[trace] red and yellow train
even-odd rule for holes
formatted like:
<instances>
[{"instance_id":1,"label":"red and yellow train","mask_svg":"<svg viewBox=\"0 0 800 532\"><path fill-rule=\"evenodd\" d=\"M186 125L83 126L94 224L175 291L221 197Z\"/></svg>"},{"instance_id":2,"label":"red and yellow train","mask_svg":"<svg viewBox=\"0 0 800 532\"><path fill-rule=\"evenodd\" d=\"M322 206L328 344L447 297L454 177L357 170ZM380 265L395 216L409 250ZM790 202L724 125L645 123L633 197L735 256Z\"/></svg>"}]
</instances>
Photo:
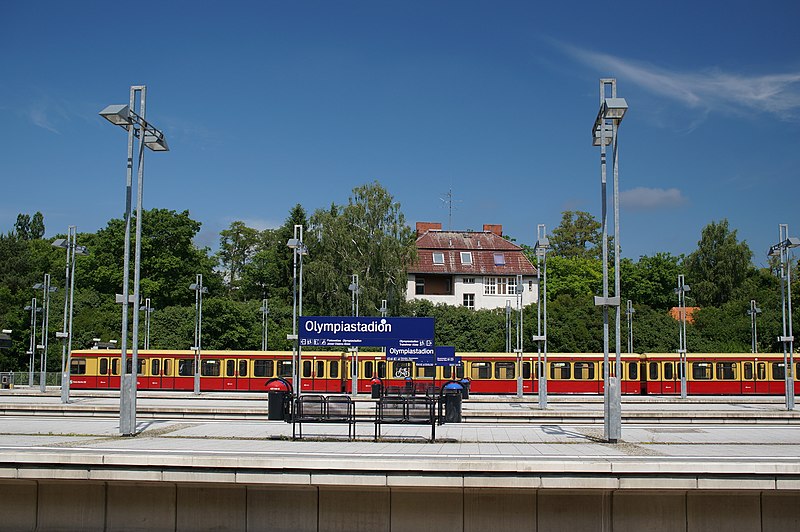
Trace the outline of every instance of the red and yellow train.
<instances>
[{"instance_id":1,"label":"red and yellow train","mask_svg":"<svg viewBox=\"0 0 800 532\"><path fill-rule=\"evenodd\" d=\"M352 385L352 369L358 368L357 388L359 392L370 392L373 378L380 378L384 386L405 386L409 379L416 383L429 383L437 386L452 379L470 378L470 393L511 394L517 391L517 378L521 373L524 393L538 393L537 354L525 354L520 363L514 353L461 353L462 365L454 367L419 367L411 362L387 361L381 352L360 352L356 363L349 352L302 351L300 379L303 392L350 393ZM748 395L753 394L780 395L785 393L785 370L783 354L765 354L689 353L687 357L687 393L694 395ZM283 351L210 351L200 353L200 391L264 391L267 381L277 377L292 381L292 353ZM680 394L679 360L677 353L622 354L622 394ZM603 392L603 353L549 353L546 368L549 394L599 394ZM190 390L194 389L195 355L193 351L163 350L139 350L137 368L139 389ZM120 350L73 350L71 361L71 387L78 389L114 389L120 386ZM796 393L800 394L800 382L795 380ZM796 362L794 374L800 371L800 362ZM131 361L129 352L127 362L130 373Z\"/></svg>"}]
</instances>

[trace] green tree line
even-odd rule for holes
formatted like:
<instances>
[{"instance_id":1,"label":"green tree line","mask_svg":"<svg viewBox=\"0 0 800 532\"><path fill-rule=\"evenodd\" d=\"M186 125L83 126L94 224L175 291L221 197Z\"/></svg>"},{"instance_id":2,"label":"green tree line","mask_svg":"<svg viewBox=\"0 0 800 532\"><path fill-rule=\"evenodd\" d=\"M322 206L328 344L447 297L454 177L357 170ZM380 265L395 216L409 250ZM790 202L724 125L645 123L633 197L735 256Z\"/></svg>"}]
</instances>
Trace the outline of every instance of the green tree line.
<instances>
[{"instance_id":1,"label":"green tree line","mask_svg":"<svg viewBox=\"0 0 800 532\"><path fill-rule=\"evenodd\" d=\"M259 231L237 220L220 233L218 253L193 244L201 226L188 212L153 208L142 213L141 295L151 299L151 348L187 349L193 345L194 293L187 287L199 272L209 290L203 305L203 347L207 349L259 349L261 344L263 299L269 300L269 349L291 348L286 338L292 327L295 256L287 241L295 236L295 226L302 226L307 254L302 257L304 315L351 315L351 275L359 274L361 315L378 315L382 300L387 300L389 315L432 316L436 319L436 343L455 346L458 351L504 351L506 334L505 309L478 311L405 299L406 265L416 259L415 232L406 222L399 203L377 181L354 188L347 203L318 210L309 215L299 203L290 209L282 226ZM692 287L688 305L701 307L688 327L688 348L695 352L746 352L750 350L750 319L746 312L754 298L763 311L759 317L759 351L776 351L781 319L780 286L774 268L755 268L747 245L723 219L704 227L696 250L684 257L664 253L621 260L622 300L634 301L634 347L636 352L670 352L677 349L678 325L668 312L678 301L673 291L680 273ZM564 212L560 225L553 231L547 261L548 287L548 345L551 352L596 352L602 350L602 315L591 299L601 293L600 224L587 212ZM63 327L65 251L44 238L44 216L38 212L32 215L20 214L13 229L0 236L0 327L13 330L11 347L0 351L0 371L27 370L31 311L25 310L34 296L41 307L43 291L31 288L49 272L58 291L51 295L48 370L59 370L61 348L54 335ZM124 219L113 219L95 233L78 233L78 244L87 248L90 254L76 259L73 348L89 348L95 338L120 340L121 309L114 296L122 292ZM536 330L536 306L523 309L523 336L528 340ZM37 344L41 343L41 314L37 314ZM627 319L622 313L623 347L627 336ZM535 265L536 259L530 248L523 247ZM526 339L526 352L536 347ZM793 297L800 292L800 287L793 287ZM138 340L144 342L143 327Z\"/></svg>"}]
</instances>

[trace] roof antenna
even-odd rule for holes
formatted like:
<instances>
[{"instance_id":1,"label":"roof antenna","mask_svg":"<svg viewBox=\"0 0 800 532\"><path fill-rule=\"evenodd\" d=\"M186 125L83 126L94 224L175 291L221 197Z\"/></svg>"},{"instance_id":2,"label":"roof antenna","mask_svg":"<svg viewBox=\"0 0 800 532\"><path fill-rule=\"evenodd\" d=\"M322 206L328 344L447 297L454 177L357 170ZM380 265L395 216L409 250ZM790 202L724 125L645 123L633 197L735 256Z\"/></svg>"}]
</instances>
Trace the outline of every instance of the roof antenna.
<instances>
[{"instance_id":1,"label":"roof antenna","mask_svg":"<svg viewBox=\"0 0 800 532\"><path fill-rule=\"evenodd\" d=\"M448 210L448 231L452 231L452 213L454 208L458 208L453 204L459 203L463 200L457 200L453 199L452 186L451 186L448 191L440 200L447 206Z\"/></svg>"}]
</instances>

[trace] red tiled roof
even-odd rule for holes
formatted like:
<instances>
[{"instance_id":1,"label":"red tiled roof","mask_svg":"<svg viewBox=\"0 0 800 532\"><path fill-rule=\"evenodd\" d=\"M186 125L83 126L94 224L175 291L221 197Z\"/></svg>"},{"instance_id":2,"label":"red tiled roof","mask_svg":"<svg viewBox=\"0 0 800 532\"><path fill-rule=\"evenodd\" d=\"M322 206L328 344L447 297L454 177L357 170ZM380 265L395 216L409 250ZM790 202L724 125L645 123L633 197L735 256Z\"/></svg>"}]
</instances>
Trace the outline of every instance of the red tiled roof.
<instances>
[{"instance_id":1,"label":"red tiled roof","mask_svg":"<svg viewBox=\"0 0 800 532\"><path fill-rule=\"evenodd\" d=\"M408 269L409 273L473 274L478 275L490 274L507 276L520 274L527 275L536 275L536 269L527 258L520 247L491 232L433 231L428 231L417 239L418 261ZM473 264L462 264L461 259L461 251L471 252ZM433 251L444 253L444 264L433 264ZM500 265L495 263L495 254L502 254L506 264Z\"/></svg>"}]
</instances>

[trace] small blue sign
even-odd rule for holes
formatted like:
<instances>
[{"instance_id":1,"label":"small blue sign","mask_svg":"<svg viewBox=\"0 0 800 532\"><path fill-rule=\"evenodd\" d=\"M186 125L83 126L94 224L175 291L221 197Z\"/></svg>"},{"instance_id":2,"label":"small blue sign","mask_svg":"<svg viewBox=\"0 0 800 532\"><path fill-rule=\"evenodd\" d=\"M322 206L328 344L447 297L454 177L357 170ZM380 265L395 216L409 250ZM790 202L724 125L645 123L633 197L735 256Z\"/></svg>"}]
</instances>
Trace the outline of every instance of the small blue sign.
<instances>
[{"instance_id":1,"label":"small blue sign","mask_svg":"<svg viewBox=\"0 0 800 532\"><path fill-rule=\"evenodd\" d=\"M420 318L400 317L336 317L302 316L299 323L298 340L301 346L351 347L366 346L416 348L429 348L433 355L434 331L434 319L427 317Z\"/></svg>"},{"instance_id":2,"label":"small blue sign","mask_svg":"<svg viewBox=\"0 0 800 532\"><path fill-rule=\"evenodd\" d=\"M392 361L412 361L416 363L420 358L429 358L433 361L435 361L435 347L405 345L401 342L396 344L386 346L386 359Z\"/></svg>"}]
</instances>

